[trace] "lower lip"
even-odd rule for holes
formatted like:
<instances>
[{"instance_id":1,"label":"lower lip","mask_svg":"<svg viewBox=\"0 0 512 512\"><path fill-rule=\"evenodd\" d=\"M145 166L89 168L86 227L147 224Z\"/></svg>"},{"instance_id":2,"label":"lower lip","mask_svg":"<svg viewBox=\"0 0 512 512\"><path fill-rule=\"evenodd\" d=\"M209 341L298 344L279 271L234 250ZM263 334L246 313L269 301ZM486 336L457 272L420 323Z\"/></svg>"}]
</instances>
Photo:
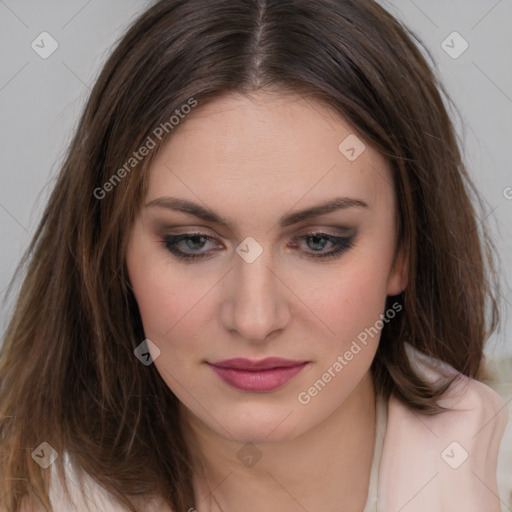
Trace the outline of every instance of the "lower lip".
<instances>
[{"instance_id":1,"label":"lower lip","mask_svg":"<svg viewBox=\"0 0 512 512\"><path fill-rule=\"evenodd\" d=\"M276 389L283 385L290 380L296 375L308 364L304 363L296 366L276 368L265 370L252 371L228 368L223 368L211 365L212 370L226 383L238 389L246 391L258 392L271 391Z\"/></svg>"}]
</instances>

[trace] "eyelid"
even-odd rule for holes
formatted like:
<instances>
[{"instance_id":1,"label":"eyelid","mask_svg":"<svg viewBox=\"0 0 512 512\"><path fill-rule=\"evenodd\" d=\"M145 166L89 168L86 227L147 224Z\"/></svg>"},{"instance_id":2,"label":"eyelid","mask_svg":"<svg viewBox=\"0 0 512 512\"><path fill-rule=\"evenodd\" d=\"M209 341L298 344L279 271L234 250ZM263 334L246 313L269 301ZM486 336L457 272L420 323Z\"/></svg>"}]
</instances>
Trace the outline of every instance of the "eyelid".
<instances>
[{"instance_id":1,"label":"eyelid","mask_svg":"<svg viewBox=\"0 0 512 512\"><path fill-rule=\"evenodd\" d=\"M334 236L343 236L347 237L351 236L356 232L356 228L347 226L323 226L319 225L310 225L298 228L286 229L285 236L301 236L318 233L327 234ZM162 236L178 236L183 234L205 236L218 240L226 237L219 235L206 226L198 225L193 226L173 225L166 224L159 226L158 230ZM246 237L242 237L238 243L235 240L235 246L242 242Z\"/></svg>"},{"instance_id":2,"label":"eyelid","mask_svg":"<svg viewBox=\"0 0 512 512\"><path fill-rule=\"evenodd\" d=\"M294 234L290 239L294 241L307 236L324 235L328 235L337 238L353 238L356 233L356 229L344 228L338 227L331 231L332 228L311 227L307 227ZM162 233L161 239L165 240L166 237L178 237L184 235L191 237L196 236L201 236L206 238L213 243L219 244L225 247L226 244L223 243L219 236L208 233L208 230L201 227L200 229L183 227L184 231ZM243 240L241 240L234 245L235 249Z\"/></svg>"},{"instance_id":3,"label":"eyelid","mask_svg":"<svg viewBox=\"0 0 512 512\"><path fill-rule=\"evenodd\" d=\"M295 236L299 236L310 235L317 233L323 234L327 234L333 236L349 237L355 234L356 230L355 228L344 227L338 226L325 227L319 226L309 226L300 229Z\"/></svg>"}]
</instances>

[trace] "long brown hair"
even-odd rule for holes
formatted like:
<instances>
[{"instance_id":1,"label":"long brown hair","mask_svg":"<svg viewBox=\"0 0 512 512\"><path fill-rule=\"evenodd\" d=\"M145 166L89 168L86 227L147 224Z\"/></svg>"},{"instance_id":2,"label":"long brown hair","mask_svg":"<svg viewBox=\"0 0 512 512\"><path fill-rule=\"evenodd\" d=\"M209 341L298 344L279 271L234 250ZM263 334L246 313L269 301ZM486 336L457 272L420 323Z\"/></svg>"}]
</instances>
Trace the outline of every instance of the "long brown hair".
<instances>
[{"instance_id":1,"label":"long brown hair","mask_svg":"<svg viewBox=\"0 0 512 512\"><path fill-rule=\"evenodd\" d=\"M384 327L372 370L376 388L387 396L392 392L410 408L433 414L444 388L434 389L415 374L406 357L404 342L453 366L463 374L478 379L484 343L497 324L498 312L493 287L492 243L478 226L476 204L479 196L464 167L445 102L450 99L419 49L419 40L373 0L162 0L143 13L122 38L106 63L91 94L38 228L16 274L25 276L5 337L0 358L0 408L1 504L8 512L18 511L23 496L29 496L50 511L48 474L33 461L30 453L44 440L78 466L134 512L138 497L159 496L175 511L187 510L194 504L191 458L180 427L177 399L152 365L144 366L134 356L134 350L144 339L144 331L125 267L126 236L145 196L149 166L159 148L151 149L143 159L133 156L159 133L164 142L176 128L171 118L185 112L184 106L197 102L197 108L221 94L232 92L248 93L264 88L299 94L319 100L348 120L361 137L376 147L392 164L397 200L398 247L406 247L409 257L409 280L405 293L387 300L400 301L404 311ZM55 462L63 478L62 456Z\"/></svg>"}]
</instances>

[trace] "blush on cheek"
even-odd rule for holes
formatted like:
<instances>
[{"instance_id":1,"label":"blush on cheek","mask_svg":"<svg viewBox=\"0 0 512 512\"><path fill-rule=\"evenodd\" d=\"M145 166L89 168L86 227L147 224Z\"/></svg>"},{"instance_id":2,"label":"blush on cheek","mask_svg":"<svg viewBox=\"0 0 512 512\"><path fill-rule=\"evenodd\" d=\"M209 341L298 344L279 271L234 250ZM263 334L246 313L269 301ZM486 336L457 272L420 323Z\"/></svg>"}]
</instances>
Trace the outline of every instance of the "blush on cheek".
<instances>
[{"instance_id":1,"label":"blush on cheek","mask_svg":"<svg viewBox=\"0 0 512 512\"><path fill-rule=\"evenodd\" d=\"M345 342L356 338L358 334L366 328L372 326L384 311L386 298L385 283L381 275L377 272L361 272L357 278L358 272L353 272L354 277L344 281L343 285L337 289L329 288L328 293L322 298L317 296L315 302L315 310L320 312L320 316L333 332L341 334Z\"/></svg>"}]
</instances>

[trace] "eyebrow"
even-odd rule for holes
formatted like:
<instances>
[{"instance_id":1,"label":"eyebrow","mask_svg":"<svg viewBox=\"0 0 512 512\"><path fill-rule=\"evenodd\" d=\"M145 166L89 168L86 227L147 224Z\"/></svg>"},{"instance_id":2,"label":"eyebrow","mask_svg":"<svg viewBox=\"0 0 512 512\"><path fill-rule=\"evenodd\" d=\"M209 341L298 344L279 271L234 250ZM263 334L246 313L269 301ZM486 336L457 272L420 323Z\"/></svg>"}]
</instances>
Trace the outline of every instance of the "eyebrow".
<instances>
[{"instance_id":1,"label":"eyebrow","mask_svg":"<svg viewBox=\"0 0 512 512\"><path fill-rule=\"evenodd\" d=\"M369 208L369 205L365 201L358 199L346 197L338 197L324 203L302 210L284 215L280 219L278 224L282 227L287 227L308 219L315 218L336 211L354 207ZM160 197L149 202L145 207L160 207L193 215L203 220L233 229L232 223L222 217L209 209L198 204L184 199L169 197Z\"/></svg>"}]
</instances>

